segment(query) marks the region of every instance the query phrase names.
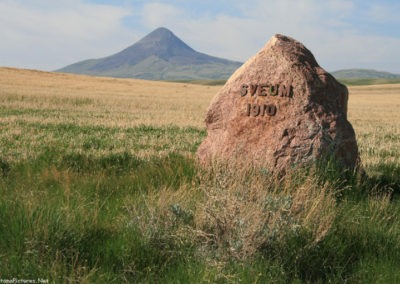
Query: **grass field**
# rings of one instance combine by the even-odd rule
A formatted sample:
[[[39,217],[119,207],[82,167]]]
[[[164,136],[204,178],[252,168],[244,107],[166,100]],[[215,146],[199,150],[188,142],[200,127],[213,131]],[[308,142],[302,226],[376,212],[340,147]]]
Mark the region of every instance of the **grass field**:
[[[90,77],[0,67],[0,279],[46,279],[50,282],[117,283],[270,283],[305,282],[400,283],[400,207],[398,195],[400,191],[400,84],[350,86],[349,119],[356,131],[361,157],[368,178],[362,181],[355,175],[339,176],[329,164],[325,168],[294,173],[283,182],[276,181],[261,171],[234,172],[223,165],[215,165],[208,172],[198,168],[194,158],[195,151],[206,135],[204,119],[209,102],[221,86]]]

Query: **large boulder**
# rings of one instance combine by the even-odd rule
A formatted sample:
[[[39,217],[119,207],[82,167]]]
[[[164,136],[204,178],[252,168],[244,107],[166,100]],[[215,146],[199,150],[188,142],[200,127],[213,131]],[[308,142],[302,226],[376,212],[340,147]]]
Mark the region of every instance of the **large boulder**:
[[[344,167],[353,169],[359,165],[360,161],[354,130],[347,119],[348,90],[331,75],[319,66],[311,52],[301,43],[289,37],[278,34],[272,37],[264,47],[237,70],[212,100],[205,119],[208,135],[198,149],[197,155],[201,163],[205,165],[214,160],[222,160],[262,166],[273,172],[281,172],[299,165],[309,164],[323,158],[333,158]]]

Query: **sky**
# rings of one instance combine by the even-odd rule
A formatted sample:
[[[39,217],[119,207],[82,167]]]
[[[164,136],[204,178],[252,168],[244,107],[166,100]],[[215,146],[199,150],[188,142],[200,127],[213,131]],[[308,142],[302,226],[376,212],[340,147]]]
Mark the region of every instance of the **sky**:
[[[320,66],[330,72],[342,69],[363,68],[400,73],[400,1],[396,0],[271,0],[204,0],[200,1],[188,0],[123,0],[117,1],[101,0],[0,0],[0,66],[4,66],[51,71],[85,59],[104,57],[118,52],[133,44],[158,27],[166,27],[195,50],[218,57],[244,62],[260,50],[273,35],[278,33],[292,37],[301,42],[313,53]]]

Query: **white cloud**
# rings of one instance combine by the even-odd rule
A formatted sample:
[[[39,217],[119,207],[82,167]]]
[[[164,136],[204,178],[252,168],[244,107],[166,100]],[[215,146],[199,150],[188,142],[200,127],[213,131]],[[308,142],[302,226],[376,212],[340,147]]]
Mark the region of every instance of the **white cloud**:
[[[143,16],[143,23],[148,27],[154,29],[163,25],[163,23],[173,21],[177,21],[182,18],[185,13],[185,11],[173,5],[156,2],[148,3],[143,6],[142,14]]]
[[[52,70],[83,59],[100,57],[112,54],[130,45],[155,28],[162,26],[169,28],[178,36],[196,50],[212,55],[235,60],[244,61],[257,52],[271,36],[277,33],[286,34],[304,43],[314,54],[320,65],[330,71],[343,68],[357,67],[381,69],[400,73],[400,57],[398,56],[399,38],[376,28],[373,33],[363,24],[385,23],[381,26],[396,26],[399,22],[396,11],[384,1],[372,4],[368,1],[361,4],[354,0],[307,0],[297,1],[293,0],[215,1],[215,5],[210,6],[214,1],[195,3],[181,0],[131,1],[115,1],[123,2],[125,6],[118,4],[109,5],[90,3],[98,0],[0,0],[0,32],[1,36],[0,53],[0,66],[7,65]]]
[[[146,7],[160,7],[152,10],[152,20],[143,20],[149,29],[159,26],[164,26],[169,28],[195,49],[216,56],[237,60],[244,61],[257,52],[273,34],[280,33],[288,35],[304,43],[314,54],[320,65],[330,71],[345,68],[352,68],[357,67],[382,69],[394,72],[400,72],[400,59],[397,54],[400,43],[400,39],[387,36],[370,34],[365,31],[358,30],[353,23],[352,16],[358,8],[354,1],[344,0],[333,0],[321,1],[313,0],[295,1],[291,0],[271,1],[265,1],[257,0],[250,4],[246,1],[231,1],[230,5],[236,5],[237,9],[241,11],[241,15],[235,15],[219,14],[211,15],[204,13],[194,17],[192,13],[170,5],[155,3],[148,3]],[[143,13],[144,17],[147,17],[147,13]]]
[[[123,27],[121,20],[129,13],[124,9],[107,5],[86,4],[79,0],[71,1],[33,1],[28,3],[23,1],[6,1],[0,2],[0,33],[2,37],[2,43],[0,47],[0,65],[5,66],[9,65],[32,68],[38,66],[43,69],[54,69],[88,57],[105,56],[109,52],[114,52],[116,48],[122,48],[121,41],[126,40],[127,33],[133,35]]]

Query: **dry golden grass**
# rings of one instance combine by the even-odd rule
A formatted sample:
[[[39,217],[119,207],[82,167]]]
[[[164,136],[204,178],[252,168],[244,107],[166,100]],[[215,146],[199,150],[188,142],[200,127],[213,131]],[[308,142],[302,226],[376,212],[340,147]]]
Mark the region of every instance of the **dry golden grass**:
[[[166,126],[203,128],[205,113],[210,100],[219,87],[128,79],[119,79],[55,73],[11,68],[0,68],[0,157],[9,162],[33,159],[45,152],[47,147],[54,147],[68,153],[83,153],[100,157],[106,155],[127,152],[140,157],[147,157],[157,155],[164,155],[170,152],[193,152],[192,147],[200,142],[199,131],[169,131]],[[154,130],[126,131],[126,129],[140,125],[149,125],[163,128]]]
[[[144,124],[157,126],[164,125],[203,127],[206,109],[212,97],[220,87],[216,86],[206,86],[191,84],[175,83],[129,79],[119,79],[46,72],[9,68],[0,68],[0,105],[4,108],[11,109],[26,110],[26,114],[17,117],[30,122],[55,123],[66,123],[71,122],[80,125],[98,125],[124,128]],[[2,119],[10,122],[14,121],[16,117],[12,115]],[[30,111],[39,110],[43,113],[28,112]]]
[[[400,84],[395,84],[391,85],[354,86],[349,88],[350,93],[349,106],[349,119],[355,129],[363,164],[367,166],[373,166],[381,163],[385,164],[392,163],[396,164],[400,163],[399,159],[400,147]]]
[[[325,238],[333,223],[336,211],[335,187],[327,182],[321,183],[317,181],[316,175],[310,175],[304,178],[300,184],[293,174],[293,180],[287,179],[284,184],[271,175],[243,168],[239,169],[230,165],[215,164],[208,170],[203,172],[199,175],[200,183],[191,185],[185,184],[178,189],[164,188],[149,192],[146,196],[138,197],[133,197],[126,202],[128,226],[135,224],[146,238],[156,238],[171,239],[171,235],[179,243],[184,243],[188,238],[192,242],[197,242],[200,246],[199,252],[214,262],[224,262],[232,259],[244,260],[253,256],[262,248],[275,242],[279,242],[292,233],[307,232],[312,239],[310,245],[314,245]]]
[[[96,126],[117,127],[122,129],[143,124],[157,126],[175,125],[181,127],[205,128],[204,119],[207,108],[212,98],[221,87],[179,83],[175,83],[129,79],[119,79],[46,72],[9,68],[0,68],[0,110],[4,111],[0,121],[3,127],[8,127],[7,136],[18,136],[26,130],[14,126],[18,122],[49,124],[72,124],[80,126]],[[399,163],[398,156],[400,149],[400,83],[392,85],[360,86],[349,87],[350,94],[349,105],[349,119],[355,129],[363,162],[367,166],[383,163]],[[32,133],[32,143],[35,143],[34,135],[42,135],[38,133]],[[143,143],[152,143],[142,136]]]

